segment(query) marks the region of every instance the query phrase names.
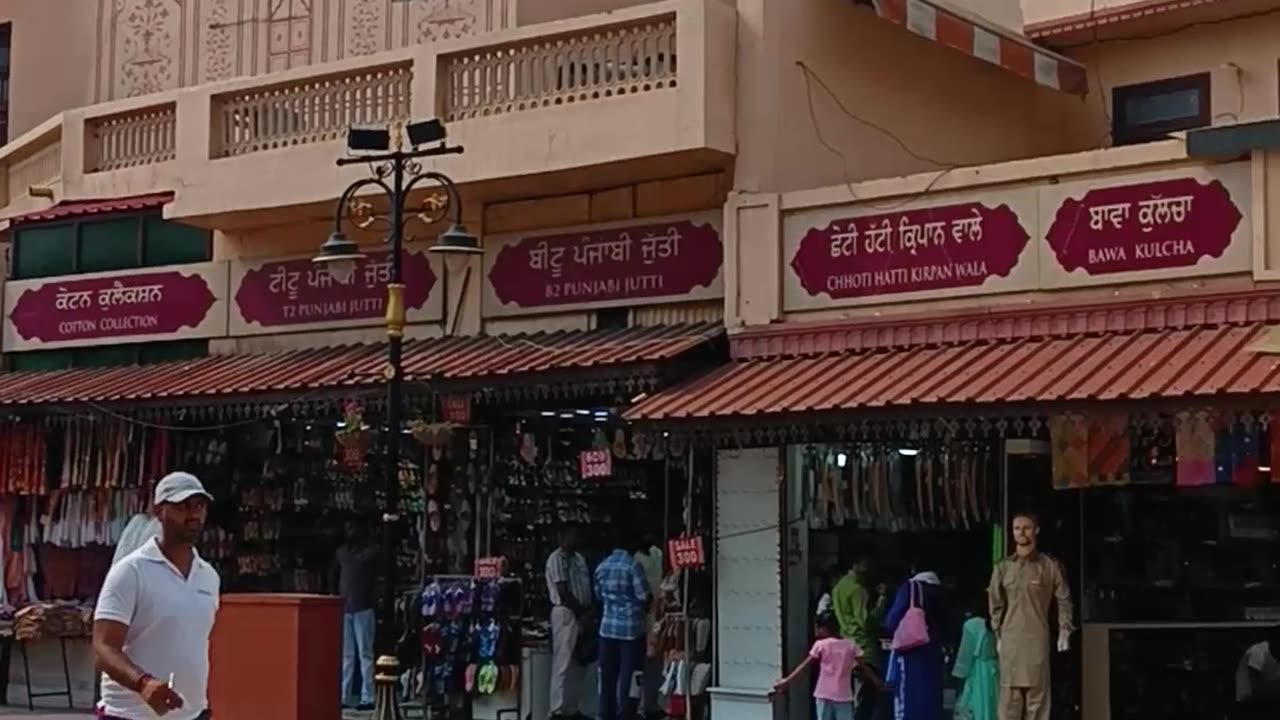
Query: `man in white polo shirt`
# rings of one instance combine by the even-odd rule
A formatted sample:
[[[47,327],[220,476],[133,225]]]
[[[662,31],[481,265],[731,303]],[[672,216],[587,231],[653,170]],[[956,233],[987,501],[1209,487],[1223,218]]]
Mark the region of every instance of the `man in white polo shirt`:
[[[112,567],[106,578],[95,610],[93,642],[97,666],[103,673],[99,718],[106,720],[150,720],[162,716],[169,720],[210,720],[207,694],[209,639],[219,604],[220,579],[215,569],[197,555],[193,545],[203,529],[211,497],[194,475],[179,472],[168,475],[155,486],[154,510],[162,532]]]

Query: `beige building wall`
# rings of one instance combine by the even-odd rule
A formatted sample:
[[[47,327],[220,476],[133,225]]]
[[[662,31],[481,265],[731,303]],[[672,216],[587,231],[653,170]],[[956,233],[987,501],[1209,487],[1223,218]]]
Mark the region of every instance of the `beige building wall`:
[[[736,189],[747,191],[785,191],[1078,150],[1097,146],[1100,139],[1087,125],[1091,108],[1078,97],[1044,88],[1005,70],[916,35],[877,17],[870,8],[849,2],[794,2],[774,0],[738,0],[739,25],[738,46],[738,147]]]
[[[1250,121],[1275,117],[1280,110],[1277,39],[1280,35],[1280,13],[1191,27],[1176,33],[1160,34],[1149,39],[1085,39],[1060,46],[1063,52],[1089,67],[1089,117],[1093,126],[1092,133],[1109,136],[1112,113],[1112,91],[1115,87],[1207,72],[1211,74],[1211,105],[1214,124]],[[1143,33],[1142,25],[1134,25],[1132,33]]]
[[[14,139],[61,111],[94,102],[93,75],[97,21],[96,0],[0,0],[0,21],[12,24],[12,45],[10,63],[9,140]]]

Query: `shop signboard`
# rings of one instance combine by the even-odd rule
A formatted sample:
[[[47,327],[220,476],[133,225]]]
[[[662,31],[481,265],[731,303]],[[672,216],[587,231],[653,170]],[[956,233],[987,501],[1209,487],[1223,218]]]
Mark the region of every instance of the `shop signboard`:
[[[471,421],[471,397],[467,395],[446,395],[441,398],[442,415],[445,422],[461,425],[469,425]]]
[[[609,478],[612,474],[612,455],[609,449],[593,449],[580,452],[579,463],[580,476],[584,480]]]
[[[5,286],[4,350],[13,351],[164,340],[195,339],[222,336],[227,332],[227,265],[223,263],[194,264],[7,282]]]
[[[474,576],[480,579],[496,579],[501,577],[505,574],[506,560],[504,557],[483,557],[475,560],[474,569]]]
[[[1042,281],[1047,285],[1079,285],[1249,271],[1250,267],[1251,225],[1249,221],[1250,187],[1248,162],[1131,174],[1100,181],[1077,181],[1042,188],[1042,231],[1048,249],[1042,256]]]
[[[873,202],[797,210],[784,215],[784,309],[791,311],[1110,284],[1249,272],[1252,237],[1250,167],[1248,161],[1217,165],[1184,165],[1163,170],[1119,173],[1063,182],[1034,181],[1025,186],[914,198],[898,206]],[[750,283],[752,268],[744,264],[742,283]]]
[[[804,211],[784,218],[785,258],[789,264],[784,298],[788,309],[808,309],[840,304],[865,304],[944,294],[950,296],[1016,288],[1034,282],[1035,264],[1026,260],[1037,252],[1032,237],[1035,227],[1035,192],[1028,189],[956,196],[939,200],[909,202],[898,208],[882,209],[872,205]]]
[[[698,568],[705,566],[705,557],[703,541],[700,535],[673,537],[668,543],[668,552],[673,569]]]
[[[233,336],[381,325],[385,320],[387,285],[390,280],[391,252],[371,252],[358,262],[350,282],[343,284],[333,279],[327,269],[312,262],[310,256],[303,256],[236,262],[231,267],[232,302],[230,328]],[[410,323],[432,322],[443,317],[443,303],[438,269],[424,247],[406,249],[402,256],[402,274],[406,319]]]
[[[484,313],[490,316],[541,313],[563,310],[715,299],[723,297],[721,213],[709,212],[690,216],[644,219],[547,232],[487,237]]]

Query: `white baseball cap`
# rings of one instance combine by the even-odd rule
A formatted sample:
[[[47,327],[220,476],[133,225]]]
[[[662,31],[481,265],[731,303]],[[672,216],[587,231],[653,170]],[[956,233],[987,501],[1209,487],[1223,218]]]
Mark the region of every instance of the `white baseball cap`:
[[[154,505],[169,503],[181,503],[195,495],[201,495],[212,502],[213,496],[206,491],[200,480],[190,473],[182,472],[174,472],[167,475],[156,485],[154,493]]]

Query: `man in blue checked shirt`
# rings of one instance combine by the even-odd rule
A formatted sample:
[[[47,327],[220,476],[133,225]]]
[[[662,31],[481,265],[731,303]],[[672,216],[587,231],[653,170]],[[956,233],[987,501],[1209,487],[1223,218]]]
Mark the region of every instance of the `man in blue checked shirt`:
[[[647,609],[653,597],[643,567],[635,560],[635,553],[640,550],[642,534],[621,531],[614,540],[612,553],[595,570],[596,595],[603,607],[599,634],[600,720],[630,720],[636,716],[638,702],[630,696],[633,677],[637,672],[642,672],[645,652],[645,626]]]

